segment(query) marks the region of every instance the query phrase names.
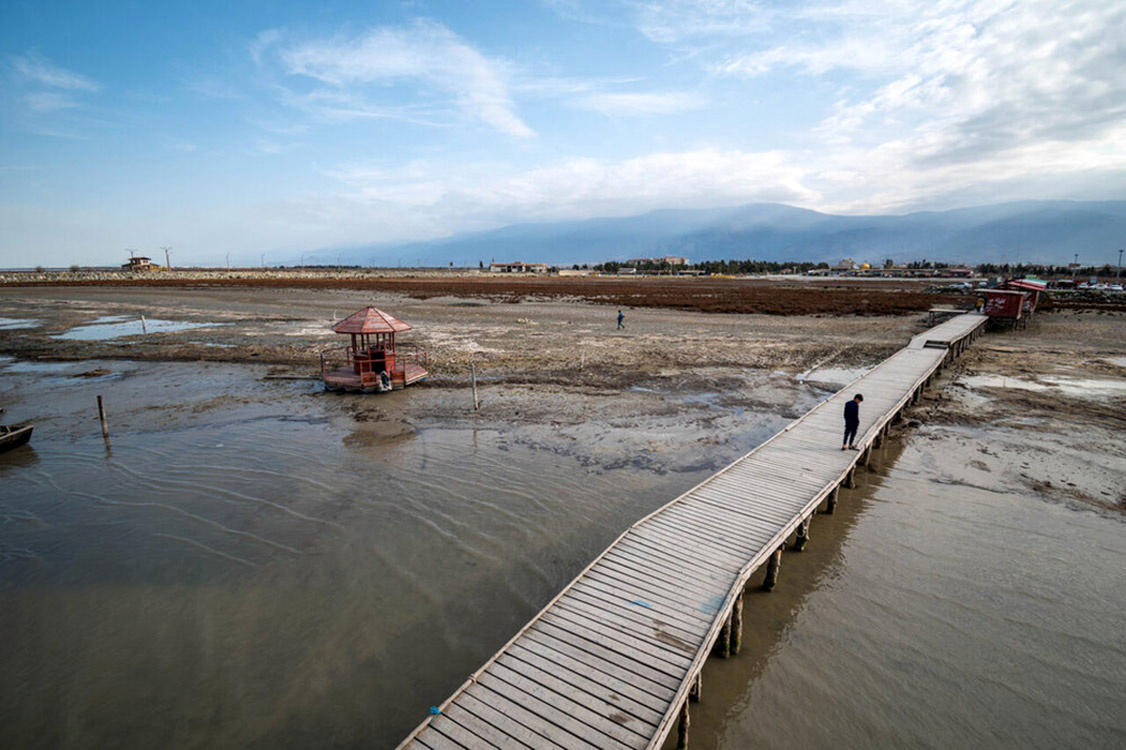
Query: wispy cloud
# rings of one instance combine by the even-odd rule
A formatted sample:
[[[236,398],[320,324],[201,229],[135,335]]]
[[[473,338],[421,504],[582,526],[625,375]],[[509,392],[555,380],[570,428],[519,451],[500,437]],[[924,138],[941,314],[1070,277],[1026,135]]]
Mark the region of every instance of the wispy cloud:
[[[575,106],[596,111],[609,116],[637,116],[667,114],[704,108],[709,103],[706,98],[698,94],[690,92],[649,92],[645,93],[599,93],[587,95],[576,100]]]
[[[308,107],[321,107],[331,117],[397,117],[421,105],[433,111],[446,105],[468,117],[509,135],[525,138],[535,134],[517,114],[506,79],[506,65],[483,55],[441,24],[420,20],[407,27],[380,27],[361,35],[287,44],[274,35],[267,39],[268,45],[278,56],[287,75],[316,81],[321,87],[312,91],[291,92],[291,102]],[[389,88],[404,84],[415,87],[407,106],[402,105],[402,90],[393,104],[389,99]],[[267,45],[256,53],[261,59]]]
[[[11,65],[13,70],[23,83],[65,90],[95,92],[101,88],[99,83],[91,78],[65,69],[53,64],[34,51],[25,55],[11,57]]]
[[[50,113],[77,107],[79,103],[66,94],[55,92],[34,92],[23,95],[23,102],[27,110],[33,113],[40,114]]]

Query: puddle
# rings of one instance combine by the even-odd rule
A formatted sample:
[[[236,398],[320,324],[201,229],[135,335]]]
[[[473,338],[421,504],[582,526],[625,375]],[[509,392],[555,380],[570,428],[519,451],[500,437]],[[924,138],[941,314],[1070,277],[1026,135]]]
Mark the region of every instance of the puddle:
[[[24,319],[0,317],[0,330],[30,329],[38,327],[42,322],[37,319]]]
[[[77,363],[69,362],[12,361],[10,362],[0,363],[5,374],[62,374],[75,368]]]
[[[1073,378],[1061,376],[1043,376],[1037,381],[1008,377],[1000,375],[974,375],[960,378],[959,382],[970,387],[1008,388],[1039,392],[1051,392],[1081,398],[1102,398],[1126,395],[1126,381],[1121,380]]]
[[[96,319],[91,323],[75,327],[62,334],[55,335],[53,338],[68,340],[91,341],[104,340],[147,333],[165,333],[209,327],[230,325],[225,323],[178,321],[147,318],[143,327],[140,319],[128,319],[121,316],[106,316]]]
[[[191,345],[195,345],[218,348],[236,348],[235,344],[222,343],[201,341],[197,340],[186,342]]]

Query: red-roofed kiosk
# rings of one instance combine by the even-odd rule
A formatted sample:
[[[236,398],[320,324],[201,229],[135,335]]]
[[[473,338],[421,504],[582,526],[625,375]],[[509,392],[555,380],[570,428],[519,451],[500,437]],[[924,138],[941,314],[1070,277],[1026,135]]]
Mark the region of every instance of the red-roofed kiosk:
[[[350,345],[321,352],[321,369],[326,390],[373,392],[402,388],[425,379],[427,375],[428,360],[426,351],[411,344],[401,342],[396,346],[395,334],[412,329],[410,325],[372,306],[369,306],[352,314],[333,327],[335,333],[351,335]]]

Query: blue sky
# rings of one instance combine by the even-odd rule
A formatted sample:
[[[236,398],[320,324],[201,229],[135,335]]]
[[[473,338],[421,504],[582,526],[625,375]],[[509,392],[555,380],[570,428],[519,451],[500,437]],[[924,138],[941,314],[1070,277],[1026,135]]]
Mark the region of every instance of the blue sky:
[[[120,263],[131,247],[155,256],[169,244],[178,263],[286,263],[323,248],[428,238],[522,222],[628,215],[659,208],[724,206],[765,200],[842,213],[908,212],[1027,198],[1126,199],[1126,4],[1109,2],[843,0],[821,3],[732,0],[546,0],[522,2],[324,2],[62,3],[5,1],[0,15],[0,266]]]

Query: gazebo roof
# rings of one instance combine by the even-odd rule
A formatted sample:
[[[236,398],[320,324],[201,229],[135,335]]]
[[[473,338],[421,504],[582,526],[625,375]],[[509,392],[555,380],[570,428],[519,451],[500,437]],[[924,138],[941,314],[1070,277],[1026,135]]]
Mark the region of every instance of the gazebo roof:
[[[353,334],[388,333],[407,331],[411,329],[410,325],[372,306],[368,306],[354,313],[332,327],[335,333]]]

